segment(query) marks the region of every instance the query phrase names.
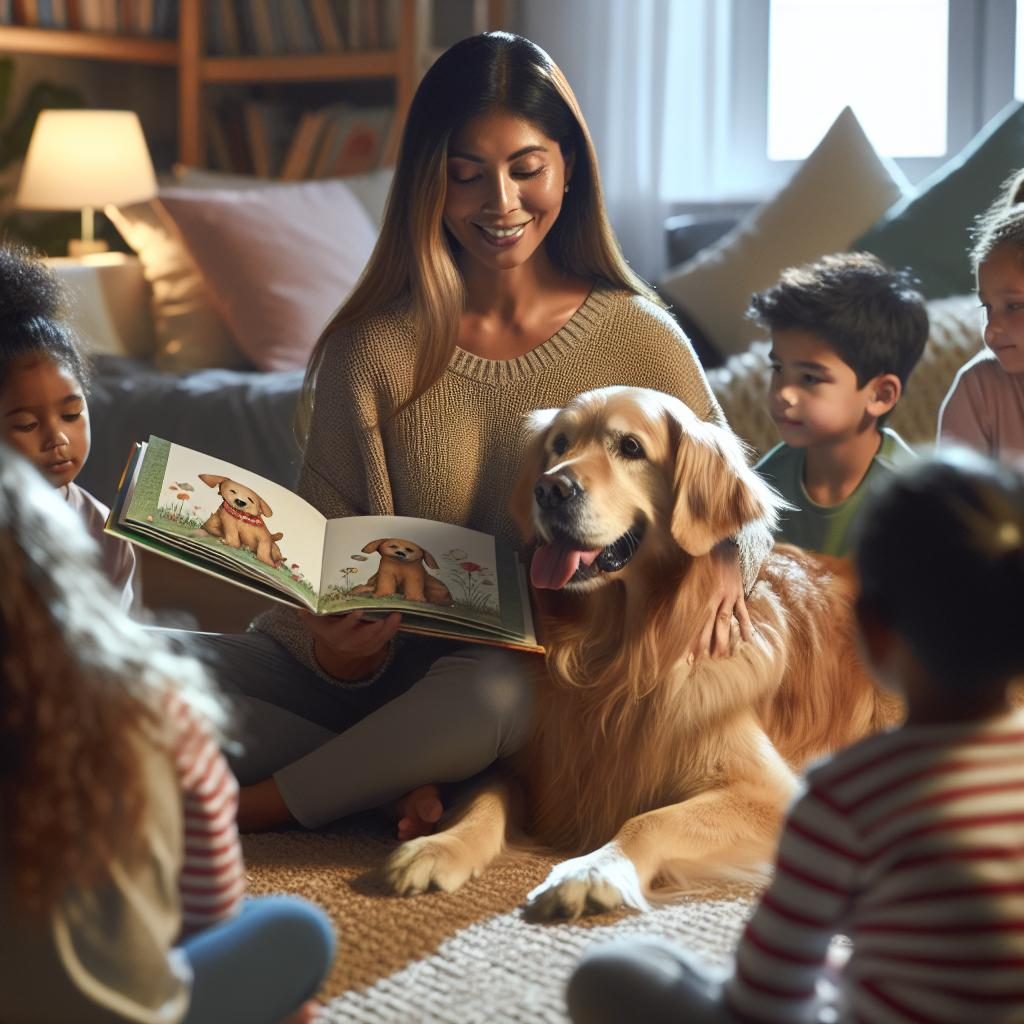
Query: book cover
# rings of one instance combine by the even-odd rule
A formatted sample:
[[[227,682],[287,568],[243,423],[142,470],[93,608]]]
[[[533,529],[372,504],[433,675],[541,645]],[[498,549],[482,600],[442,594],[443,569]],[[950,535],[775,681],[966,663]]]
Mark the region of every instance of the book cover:
[[[282,163],[280,176],[282,180],[301,180],[307,177],[315,156],[324,126],[328,118],[328,111],[324,109],[304,112],[301,116]]]
[[[526,572],[515,551],[489,535],[461,527],[411,517],[375,516],[329,519],[289,489],[225,461],[153,436],[133,451],[118,488],[106,528],[113,535],[286,604],[327,615],[359,610],[373,614],[402,613],[402,630],[535,651],[541,650],[534,629]]]
[[[378,168],[381,164],[389,129],[393,116],[393,111],[390,107],[350,108],[340,111],[332,120],[323,142],[313,170],[313,177],[342,177],[364,173]]]

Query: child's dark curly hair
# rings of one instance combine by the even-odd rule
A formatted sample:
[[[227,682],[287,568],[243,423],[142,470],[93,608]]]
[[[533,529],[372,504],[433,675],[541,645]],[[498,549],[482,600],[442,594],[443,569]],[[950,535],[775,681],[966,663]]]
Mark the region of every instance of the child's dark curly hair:
[[[18,244],[7,242],[0,245],[0,388],[4,385],[13,363],[26,357],[35,356],[48,358],[74,376],[85,390],[89,387],[89,368],[80,350],[74,333],[64,318],[65,296],[58,278],[41,260],[40,254]]]

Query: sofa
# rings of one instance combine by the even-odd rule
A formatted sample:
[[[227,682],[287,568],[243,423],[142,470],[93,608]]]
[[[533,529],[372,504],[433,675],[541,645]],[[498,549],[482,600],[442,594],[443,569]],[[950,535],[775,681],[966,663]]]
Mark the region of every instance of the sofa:
[[[180,168],[156,201],[107,211],[135,255],[111,254],[83,262],[53,261],[73,292],[72,315],[93,353],[96,370],[91,393],[93,451],[80,479],[82,484],[109,503],[132,442],[154,434],[234,462],[285,486],[294,486],[300,461],[293,425],[306,359],[320,328],[353,284],[373,245],[390,183],[387,170],[353,179],[282,184]],[[875,151],[848,108],[780,192],[733,220],[670,222],[664,237],[671,257],[683,253],[658,285],[661,296],[691,337],[728,419],[756,456],[777,440],[766,408],[769,345],[744,315],[751,291],[772,285],[783,268],[836,250],[865,249],[919,274],[933,327],[928,347],[891,422],[912,444],[933,440],[939,406],[957,370],[980,346],[980,322],[966,255],[970,224],[1011,171],[1024,164],[1024,111],[1016,103],[999,115],[967,148],[915,189]],[[263,601],[214,581],[197,589],[194,573],[146,555],[144,591],[151,608],[184,610],[204,628],[241,628]]]

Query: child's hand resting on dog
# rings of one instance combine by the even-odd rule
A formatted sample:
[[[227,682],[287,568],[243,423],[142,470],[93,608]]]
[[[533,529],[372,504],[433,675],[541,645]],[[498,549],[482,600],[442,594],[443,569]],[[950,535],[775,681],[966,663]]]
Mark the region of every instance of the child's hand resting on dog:
[[[388,644],[398,630],[401,620],[401,615],[395,611],[382,620],[365,620],[361,610],[340,615],[317,616],[303,610],[299,614],[313,636],[315,657],[322,670],[340,680],[363,679],[373,674],[384,662]]]

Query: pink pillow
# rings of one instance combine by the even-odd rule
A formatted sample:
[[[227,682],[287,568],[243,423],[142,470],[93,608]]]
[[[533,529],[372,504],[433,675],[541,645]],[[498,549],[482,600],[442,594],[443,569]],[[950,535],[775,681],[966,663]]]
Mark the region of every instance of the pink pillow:
[[[241,349],[258,368],[268,370],[303,368],[326,321],[351,291],[362,272],[375,243],[377,231],[361,203],[341,180],[329,180],[242,190],[164,189],[159,196],[202,274],[213,301]]]

